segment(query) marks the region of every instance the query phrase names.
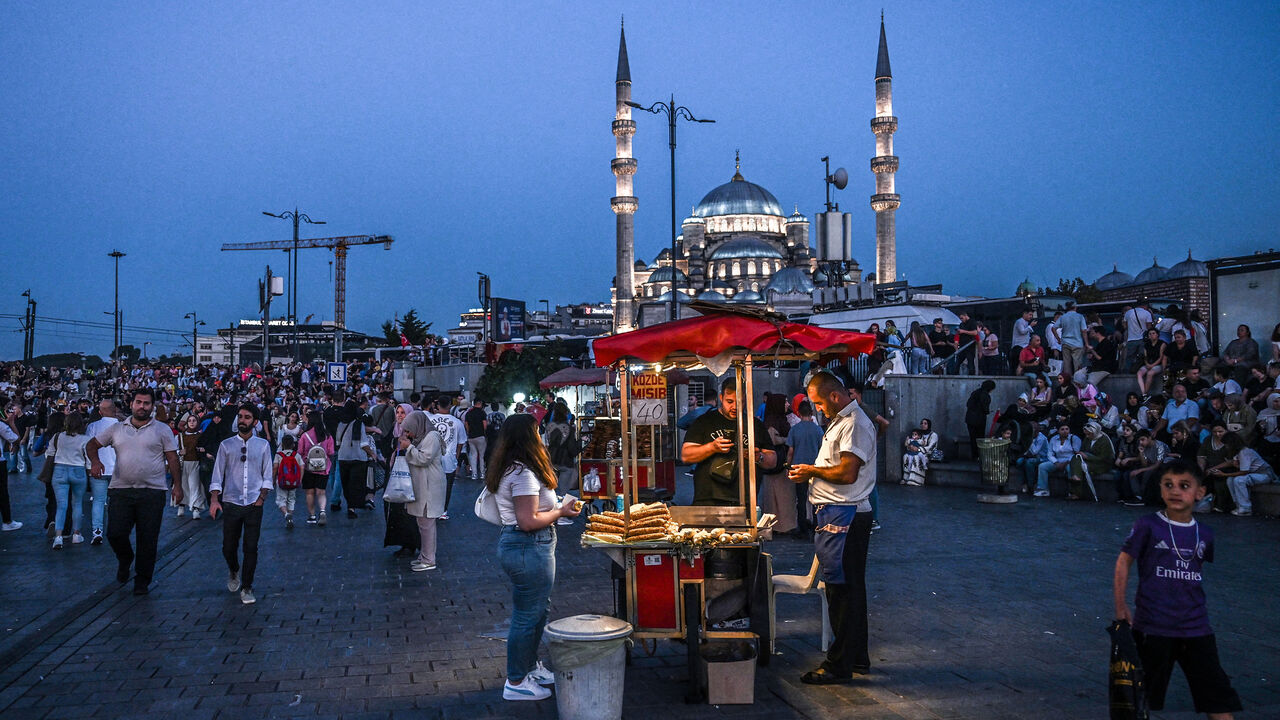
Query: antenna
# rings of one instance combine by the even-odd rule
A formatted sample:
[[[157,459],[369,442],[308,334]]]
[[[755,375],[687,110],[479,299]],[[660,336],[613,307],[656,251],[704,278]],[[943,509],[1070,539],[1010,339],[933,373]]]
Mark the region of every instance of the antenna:
[[[832,174],[829,168],[829,156],[825,156],[820,159],[824,164],[824,168],[826,188],[826,210],[829,212],[839,210],[838,203],[832,203],[831,198],[831,186],[834,185],[838,190],[842,190],[847,186],[848,180],[848,172],[843,168],[839,168]]]

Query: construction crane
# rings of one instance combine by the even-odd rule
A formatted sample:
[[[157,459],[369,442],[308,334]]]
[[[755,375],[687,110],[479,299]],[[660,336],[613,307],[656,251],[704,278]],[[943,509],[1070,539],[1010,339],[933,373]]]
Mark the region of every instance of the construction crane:
[[[335,262],[335,300],[334,311],[335,333],[340,333],[345,327],[346,283],[346,261],[348,249],[353,246],[381,244],[388,251],[391,247],[394,239],[388,235],[356,235],[324,238],[299,239],[296,244],[291,240],[244,243],[226,243],[221,246],[221,251],[276,250],[289,252],[294,249],[323,248],[333,250]],[[296,344],[297,327],[295,323],[293,330]],[[297,278],[292,280],[296,284]]]

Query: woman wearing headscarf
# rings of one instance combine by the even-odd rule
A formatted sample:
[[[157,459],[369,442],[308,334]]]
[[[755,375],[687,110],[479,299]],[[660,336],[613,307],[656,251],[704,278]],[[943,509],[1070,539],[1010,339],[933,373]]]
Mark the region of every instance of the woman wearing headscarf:
[[[1105,434],[1097,421],[1091,420],[1084,424],[1084,439],[1080,449],[1071,460],[1068,475],[1068,500],[1080,499],[1083,494],[1083,487],[1086,474],[1091,478],[1110,471],[1115,461],[1115,449],[1109,436]]]
[[[371,437],[365,429],[368,419],[356,399],[349,399],[339,411],[339,423],[336,435],[336,455],[342,492],[348,508],[347,517],[355,520],[357,507],[371,509],[366,497],[368,490],[368,465],[371,460],[376,460]]]
[[[398,550],[393,554],[397,557],[406,557],[418,554],[421,547],[421,541],[415,518],[407,513],[405,503],[387,502],[384,497],[383,505],[386,528],[384,536],[384,547],[399,546]],[[395,423],[391,434],[397,443],[393,446],[398,454],[399,448],[398,441],[402,433],[402,423],[414,410],[413,406],[407,403],[400,403],[395,408]],[[388,459],[388,464],[394,464],[394,455]]]
[[[437,520],[445,511],[446,477],[442,466],[443,440],[423,411],[414,411],[407,416],[401,424],[398,447],[405,457],[409,466],[415,499],[405,505],[406,512],[415,518],[420,536],[420,552],[410,566],[414,573],[436,569]]]
[[[763,468],[760,499],[764,512],[776,514],[777,520],[774,530],[775,534],[789,534],[797,530],[797,504],[795,500],[795,483],[788,479],[781,462],[776,462],[773,468]],[[787,397],[781,394],[767,394],[764,406],[763,422],[769,436],[769,441],[779,458],[784,457],[787,449],[786,440],[791,428],[786,418],[787,410]]]

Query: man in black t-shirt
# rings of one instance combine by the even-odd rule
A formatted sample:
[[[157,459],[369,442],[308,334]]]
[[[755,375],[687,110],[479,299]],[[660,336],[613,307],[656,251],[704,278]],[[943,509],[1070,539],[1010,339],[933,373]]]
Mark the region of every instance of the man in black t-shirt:
[[[957,329],[959,344],[965,348],[959,352],[957,371],[967,366],[969,374],[977,374],[977,370],[974,366],[974,360],[979,340],[978,322],[971,317],[966,310],[960,310],[957,315],[961,322]]]
[[[1088,370],[1089,370],[1090,383],[1096,385],[1107,376],[1102,376],[1095,379],[1094,373],[1105,373],[1109,375],[1118,372],[1119,356],[1119,347],[1115,338],[1105,332],[1101,325],[1095,325],[1089,329],[1089,346],[1086,351],[1090,359]]]
[[[956,348],[955,344],[952,340],[951,335],[946,332],[945,327],[941,318],[936,318],[933,322],[933,326],[928,335],[930,342],[933,347],[935,357],[942,358],[950,357],[954,353]]]
[[[486,432],[488,424],[487,415],[482,403],[476,402],[470,409],[466,411],[462,418],[466,434],[467,455],[474,479],[483,479],[485,472],[485,459],[487,447]]]
[[[693,505],[714,506],[739,506],[745,504],[739,493],[738,453],[736,439],[738,432],[738,411],[735,378],[731,376],[721,383],[719,407],[697,418],[686,433],[681,450],[681,461],[696,464],[694,471],[694,494]],[[777,454],[771,447],[766,429],[762,422],[753,418],[755,439],[754,459],[756,463],[770,469],[777,467]]]

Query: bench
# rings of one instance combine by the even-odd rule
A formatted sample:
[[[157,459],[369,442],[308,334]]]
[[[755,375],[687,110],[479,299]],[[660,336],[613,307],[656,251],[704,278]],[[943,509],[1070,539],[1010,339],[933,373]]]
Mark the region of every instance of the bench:
[[[1251,499],[1254,515],[1273,516],[1280,516],[1280,484],[1272,483],[1271,484],[1255,485],[1250,488]]]

